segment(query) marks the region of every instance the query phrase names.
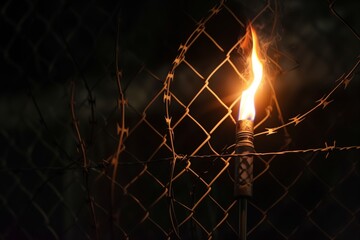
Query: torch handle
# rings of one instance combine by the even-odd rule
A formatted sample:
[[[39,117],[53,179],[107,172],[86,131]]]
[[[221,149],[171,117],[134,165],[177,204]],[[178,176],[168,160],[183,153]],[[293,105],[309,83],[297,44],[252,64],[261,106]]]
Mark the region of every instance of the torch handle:
[[[235,198],[252,197],[253,168],[253,156],[246,155],[244,156],[240,156],[236,157],[235,162],[235,177],[234,194]],[[253,122],[249,120],[241,120],[237,122],[236,129],[236,142],[235,151],[237,154],[250,153],[254,153],[253,136]]]

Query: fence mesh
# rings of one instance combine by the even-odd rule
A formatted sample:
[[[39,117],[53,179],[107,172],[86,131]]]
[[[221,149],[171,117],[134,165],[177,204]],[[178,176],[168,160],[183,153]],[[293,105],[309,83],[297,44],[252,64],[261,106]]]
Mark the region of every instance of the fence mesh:
[[[238,47],[250,21],[267,51],[265,78],[257,94],[254,144],[257,152],[254,157],[254,195],[248,202],[248,239],[356,239],[360,237],[359,150],[360,146],[359,75],[359,22],[356,17],[359,3],[352,1],[252,1],[178,1],[169,3],[141,1],[134,3],[116,1],[75,3],[70,1],[9,1],[1,5],[1,58],[3,83],[1,89],[1,143],[0,239],[235,239],[239,237],[239,211],[233,192],[235,124],[241,92],[248,84],[243,56]]]

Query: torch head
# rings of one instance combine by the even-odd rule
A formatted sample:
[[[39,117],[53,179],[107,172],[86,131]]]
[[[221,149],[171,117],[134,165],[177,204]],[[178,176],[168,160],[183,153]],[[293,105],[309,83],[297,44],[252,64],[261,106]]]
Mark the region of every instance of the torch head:
[[[238,120],[236,124],[236,149],[244,147],[249,147],[253,149],[254,149],[253,140],[253,121],[251,120]]]
[[[253,168],[253,156],[249,155],[241,156],[236,157],[235,162],[235,177],[234,194],[235,198],[246,197],[252,197]],[[237,154],[254,153],[253,136],[253,121],[249,120],[239,120],[236,125],[236,140],[235,151]]]

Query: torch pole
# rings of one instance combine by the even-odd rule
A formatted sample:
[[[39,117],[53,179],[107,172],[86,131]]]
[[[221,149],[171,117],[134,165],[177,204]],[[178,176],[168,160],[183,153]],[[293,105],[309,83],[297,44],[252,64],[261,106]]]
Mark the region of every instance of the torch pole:
[[[239,213],[240,217],[239,218],[239,236],[241,240],[246,240],[247,236],[247,199],[243,198],[237,201],[239,201],[238,205],[239,207]]]
[[[247,234],[247,199],[252,196],[253,169],[253,156],[249,155],[245,155],[236,157],[235,162],[235,168],[234,197],[238,200],[240,213],[239,220],[239,235],[241,240],[246,240]],[[241,154],[252,153],[254,152],[253,137],[253,121],[249,120],[239,120],[236,125],[236,137],[235,154]]]

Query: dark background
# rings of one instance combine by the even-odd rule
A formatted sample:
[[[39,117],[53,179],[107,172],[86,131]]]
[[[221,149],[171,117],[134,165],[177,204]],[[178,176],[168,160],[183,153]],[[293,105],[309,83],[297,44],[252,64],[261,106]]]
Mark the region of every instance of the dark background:
[[[326,144],[340,146],[360,146],[360,140],[360,81],[357,68],[351,71],[359,60],[359,2],[350,0],[326,1],[228,1],[218,14],[213,15],[209,12],[219,1],[42,1],[8,0],[1,4],[0,27],[1,31],[0,44],[1,85],[0,92],[1,155],[0,162],[0,239],[100,239],[152,239],[175,238],[176,230],[182,239],[237,239],[238,210],[232,196],[232,158],[194,158],[179,160],[175,166],[176,179],[170,178],[172,153],[187,156],[230,153],[234,137],[234,119],[237,113],[237,104],[232,113],[217,127],[213,128],[227,112],[208,90],[202,91],[205,82],[184,61],[176,68],[169,88],[173,95],[168,114],[163,99],[166,79],[179,53],[179,48],[199,26],[201,19],[211,16],[205,27],[207,33],[221,45],[223,53],[203,34],[196,38],[185,55],[186,61],[205,79],[220,64],[229,50],[245,32],[236,18],[245,23],[259,16],[254,25],[259,32],[262,41],[270,44],[269,57],[275,59],[280,68],[269,62],[274,92],[265,83],[260,90],[258,101],[257,124],[266,114],[266,106],[272,106],[271,117],[254,131],[259,133],[299,115],[309,112],[298,125],[292,124],[273,135],[262,135],[255,138],[256,151],[271,152],[292,149],[324,148]],[[358,239],[360,235],[360,206],[359,149],[338,151],[303,152],[255,158],[254,198],[250,200],[248,218],[249,239]],[[220,68],[209,80],[209,87],[228,107],[234,102],[239,84],[233,71],[229,66]],[[117,130],[123,118],[129,131],[125,138],[125,150],[120,153],[118,169],[109,163],[119,141]],[[78,125],[91,168],[84,172],[81,145],[73,125]],[[165,121],[167,114],[171,115],[174,129],[174,151],[168,150],[170,133]],[[121,97],[117,89],[117,59],[126,106],[120,103]],[[311,110],[326,95],[329,105]],[[335,87],[346,78],[352,81],[346,86]],[[75,108],[76,118],[71,115],[71,105]],[[171,196],[168,191],[170,181],[173,186]],[[273,99],[274,95],[279,103],[278,109]],[[125,115],[120,111],[125,106]],[[235,53],[234,62],[239,60]],[[71,94],[74,89],[74,102]]]

